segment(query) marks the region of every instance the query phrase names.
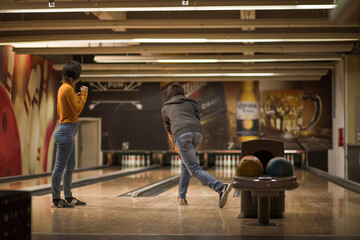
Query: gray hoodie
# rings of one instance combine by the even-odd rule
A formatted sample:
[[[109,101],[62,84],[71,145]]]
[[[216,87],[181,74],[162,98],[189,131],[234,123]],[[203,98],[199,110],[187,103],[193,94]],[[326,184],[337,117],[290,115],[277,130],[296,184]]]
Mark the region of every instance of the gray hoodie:
[[[173,141],[175,142],[178,137],[184,133],[189,132],[197,132],[202,133],[202,127],[200,122],[199,111],[197,103],[194,99],[181,95],[176,95],[164,103],[161,111],[164,124],[166,130],[169,134],[173,135]]]

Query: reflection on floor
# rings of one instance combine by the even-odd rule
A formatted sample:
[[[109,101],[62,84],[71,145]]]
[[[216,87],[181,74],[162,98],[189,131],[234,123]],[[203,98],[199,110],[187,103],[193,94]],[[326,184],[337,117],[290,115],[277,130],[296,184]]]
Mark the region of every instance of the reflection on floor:
[[[276,227],[262,226],[250,226],[246,224],[258,221],[255,219],[239,219],[238,215],[240,211],[240,198],[231,196],[223,209],[218,209],[218,194],[195,179],[191,179],[189,190],[187,196],[189,206],[177,206],[177,186],[154,197],[122,198],[117,196],[140,187],[148,185],[179,173],[180,172],[166,168],[146,172],[73,189],[73,195],[78,198],[87,202],[86,206],[69,209],[59,209],[51,207],[51,195],[37,196],[32,197],[32,239],[96,239],[180,239],[184,237],[192,239],[260,239],[288,239],[303,239],[316,236],[322,239],[360,239],[360,229],[358,224],[360,220],[360,195],[333,184],[311,173],[298,169],[296,173],[300,186],[297,190],[286,191],[286,219],[271,219],[271,222],[282,224]],[[207,171],[224,182],[229,182],[233,180],[225,170],[211,169]]]

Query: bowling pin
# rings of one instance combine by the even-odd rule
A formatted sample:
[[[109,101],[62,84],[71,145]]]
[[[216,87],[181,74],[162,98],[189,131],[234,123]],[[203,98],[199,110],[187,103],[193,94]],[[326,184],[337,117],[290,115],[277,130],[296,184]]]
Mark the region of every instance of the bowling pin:
[[[39,131],[38,146],[38,150],[39,156],[38,154],[37,159],[39,159],[39,166],[37,170],[40,172],[44,172],[46,170],[44,169],[45,163],[45,150],[47,147],[45,144],[46,135],[47,131],[47,117],[46,110],[47,112],[46,95],[47,86],[48,70],[47,62],[45,59],[43,69],[43,90],[41,95],[41,99],[39,107]]]
[[[124,154],[124,167],[127,167],[128,166],[128,162],[129,158],[128,160],[128,155],[126,154]]]
[[[131,155],[131,167],[134,167],[135,165],[136,159],[135,155]]]
[[[219,176],[222,177],[223,173],[223,171],[222,173],[223,169],[222,165],[219,165],[218,169],[219,173]]]
[[[139,167],[140,165],[140,155],[136,155],[136,167]]]
[[[151,164],[150,159],[150,155],[147,155],[146,164],[148,166],[152,165]]]
[[[171,166],[175,166],[175,164],[174,155],[171,155]]]
[[[143,154],[141,157],[141,166],[145,166],[145,157]]]
[[[39,115],[40,93],[39,88],[40,90],[41,74],[41,69],[39,64],[38,64],[35,69],[36,84],[35,93],[33,100],[33,103],[30,120],[30,129],[28,129],[29,135],[29,144],[28,142],[29,150],[29,172],[32,173],[38,173],[41,168],[40,162],[40,158],[38,158],[38,154],[39,122]]]
[[[31,113],[32,109],[32,100],[35,94],[36,86],[36,74],[35,69],[32,69],[30,73],[29,80],[25,97],[22,105],[19,104],[15,114],[16,114],[17,124],[18,124],[21,143],[22,154],[22,158],[23,174],[29,174],[29,158],[28,154],[29,148],[28,146],[29,142],[29,138],[30,118]]]

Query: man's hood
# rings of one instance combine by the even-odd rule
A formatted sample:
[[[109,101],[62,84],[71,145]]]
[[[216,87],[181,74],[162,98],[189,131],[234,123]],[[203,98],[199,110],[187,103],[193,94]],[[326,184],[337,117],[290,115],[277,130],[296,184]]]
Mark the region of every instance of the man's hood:
[[[196,103],[196,101],[194,99],[187,97],[183,95],[177,95],[175,96],[174,96],[170,99],[164,103],[164,105],[177,104],[178,104],[188,101]]]

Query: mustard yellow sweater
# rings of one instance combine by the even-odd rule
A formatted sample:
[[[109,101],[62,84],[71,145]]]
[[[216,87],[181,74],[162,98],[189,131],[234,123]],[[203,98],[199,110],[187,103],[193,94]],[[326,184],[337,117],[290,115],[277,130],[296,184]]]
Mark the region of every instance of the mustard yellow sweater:
[[[60,117],[59,123],[69,123],[76,122],[78,121],[78,117],[83,109],[88,95],[88,91],[82,91],[81,94],[81,98],[78,97],[73,88],[69,83],[65,82],[63,82],[63,83],[59,89],[57,99],[58,100],[57,105],[57,110]]]

